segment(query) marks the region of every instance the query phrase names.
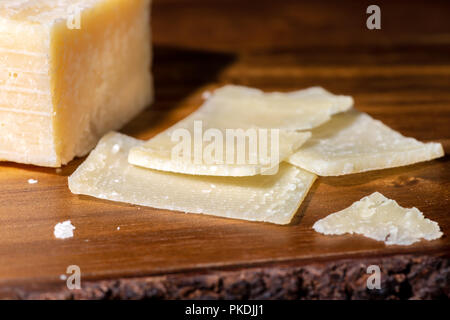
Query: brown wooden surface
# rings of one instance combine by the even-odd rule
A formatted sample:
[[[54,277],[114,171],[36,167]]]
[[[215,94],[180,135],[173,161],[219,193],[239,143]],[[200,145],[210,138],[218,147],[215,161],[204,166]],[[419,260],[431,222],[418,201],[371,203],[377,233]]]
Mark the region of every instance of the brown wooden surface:
[[[244,272],[258,266],[272,271],[285,266],[334,261],[344,258],[357,261],[406,255],[448,257],[450,250],[450,159],[448,155],[438,160],[406,167],[333,178],[320,178],[309,193],[292,225],[280,226],[171,212],[110,202],[70,194],[66,179],[83,160],[75,160],[58,174],[55,170],[10,163],[0,164],[0,296],[13,296],[18,293],[45,292],[52,285],[61,285],[60,275],[72,264],[80,265],[83,280],[92,283],[132,277],[137,282],[152,276],[214,272],[231,269]],[[382,30],[370,31],[365,28],[367,2],[319,1],[216,1],[156,0],[153,10],[153,33],[155,49],[155,65],[156,103],[121,131],[142,139],[149,138],[186,116],[200,105],[202,91],[228,83],[243,84],[267,90],[289,91],[319,84],[335,93],[353,95],[358,109],[366,112],[404,134],[425,141],[440,141],[448,154],[450,147],[450,26],[448,16],[450,5],[449,1],[379,1],[382,11]],[[311,227],[316,220],[343,208],[376,190],[406,207],[416,206],[429,218],[438,222],[445,236],[435,241],[424,241],[407,247],[391,246],[359,236],[324,236],[313,231]],[[53,225],[69,218],[76,227],[74,239],[58,240],[53,237]],[[35,186],[27,183],[29,178],[40,180]]]

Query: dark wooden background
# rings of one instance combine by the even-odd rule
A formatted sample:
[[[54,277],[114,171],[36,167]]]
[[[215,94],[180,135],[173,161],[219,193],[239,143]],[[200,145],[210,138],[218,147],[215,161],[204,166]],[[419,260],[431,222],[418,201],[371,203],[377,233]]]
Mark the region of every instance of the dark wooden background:
[[[109,202],[71,195],[67,187],[67,178],[84,159],[75,160],[58,174],[55,170],[10,163],[0,164],[0,297],[27,298],[373,298],[449,298],[450,163],[447,155],[439,160],[406,167],[333,178],[320,178],[311,190],[292,225],[280,226],[185,214]],[[450,1],[376,1],[382,11],[382,30],[366,29],[366,8],[373,1],[155,0],[153,8],[154,70],[157,102],[121,131],[139,138],[147,139],[183,118],[200,105],[202,92],[230,82],[269,90],[287,91],[318,85],[336,93],[354,96],[357,107],[402,133],[426,141],[439,141],[450,152]],[[445,236],[433,242],[424,241],[407,247],[391,246],[359,236],[324,236],[313,231],[311,227],[316,220],[345,207],[376,190],[408,207],[415,206],[440,224]],[[59,278],[71,264],[79,265],[82,273],[82,290],[69,291]],[[366,290],[366,267],[376,263],[382,268],[382,290]],[[53,239],[53,225],[68,219],[76,226],[75,237],[64,241]],[[26,182],[31,178],[40,180],[35,186]]]

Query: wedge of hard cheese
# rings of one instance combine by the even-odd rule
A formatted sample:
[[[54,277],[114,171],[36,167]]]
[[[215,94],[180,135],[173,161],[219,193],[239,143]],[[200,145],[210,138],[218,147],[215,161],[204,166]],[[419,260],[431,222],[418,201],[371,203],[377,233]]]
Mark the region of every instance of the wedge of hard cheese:
[[[136,115],[151,102],[153,94],[150,72],[151,55],[150,40],[150,0],[1,0],[0,5],[0,160],[4,160],[46,166],[57,167],[67,163],[76,156],[82,156],[88,153],[103,135],[110,130],[119,128]]]
[[[296,153],[289,157],[288,162],[321,176],[335,176],[408,165],[441,157],[445,155],[441,143],[423,143],[413,138],[406,137],[388,127],[381,122],[372,118],[368,115],[355,110],[351,111],[334,116],[332,120],[312,131],[312,136]]]
[[[194,213],[200,213],[224,217],[255,221],[262,221],[280,224],[289,224],[317,176],[287,163],[282,163],[276,175],[259,175],[251,177],[214,177],[177,174],[136,167],[128,163],[128,153],[131,148],[142,145],[142,141],[117,133],[109,133],[103,138],[85,161],[69,178],[69,187],[73,194],[82,194],[104,199],[163,209]]]
[[[295,152],[309,137],[310,133],[299,133],[294,131],[313,128],[329,120],[333,114],[348,110],[353,104],[353,98],[346,96],[336,96],[321,88],[316,87],[288,93],[265,93],[257,89],[230,85],[217,89],[198,110],[185,119],[150,140],[146,144],[132,149],[129,156],[129,162],[135,165],[159,170],[189,174],[224,176],[248,176],[264,173]],[[182,158],[173,154],[184,140],[188,141]],[[240,149],[242,157],[243,161],[238,162]]]
[[[423,214],[416,208],[404,208],[398,205],[396,201],[389,199],[377,192],[376,192],[354,203],[349,207],[341,211],[331,214],[315,223],[313,228],[318,232],[329,235],[340,235],[346,233],[356,233],[379,241],[383,241],[389,245],[409,245],[423,238],[427,240],[433,240],[439,238],[443,235],[437,223],[425,218]]]

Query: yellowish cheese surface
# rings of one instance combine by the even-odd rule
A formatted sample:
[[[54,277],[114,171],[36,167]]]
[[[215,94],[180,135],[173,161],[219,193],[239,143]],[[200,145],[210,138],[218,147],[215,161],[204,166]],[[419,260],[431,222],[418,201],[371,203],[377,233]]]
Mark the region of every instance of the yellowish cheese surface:
[[[408,165],[441,157],[445,155],[441,143],[423,143],[413,138],[406,137],[388,127],[381,122],[372,118],[367,114],[354,110],[334,116],[330,121],[312,131],[312,137],[295,153],[288,158],[288,162],[321,176],[336,176]]]
[[[67,163],[75,157],[87,154],[108,130],[118,129],[151,103],[153,97],[152,80],[150,73],[151,58],[150,35],[150,0],[39,0],[1,0],[0,8],[0,159],[44,166],[57,167]]]
[[[128,154],[130,149],[143,144],[143,142],[118,133],[109,133],[103,138],[85,161],[69,178],[69,187],[72,193],[87,195],[107,200],[123,202],[163,209],[254,221],[262,221],[280,224],[288,224],[294,216],[316,177],[315,175],[286,163],[282,163],[276,175],[260,175],[249,177],[225,177],[201,176],[178,174],[137,167],[128,163]]]

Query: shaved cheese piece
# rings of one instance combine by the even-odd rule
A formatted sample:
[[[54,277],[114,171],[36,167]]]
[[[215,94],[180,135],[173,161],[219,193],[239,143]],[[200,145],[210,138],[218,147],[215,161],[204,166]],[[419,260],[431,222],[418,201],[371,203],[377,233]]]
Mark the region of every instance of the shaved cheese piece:
[[[228,85],[216,90],[204,104],[199,111],[203,113],[207,113],[210,117],[230,119],[232,120],[230,124],[234,124],[233,128],[245,128],[249,127],[272,128],[294,130],[309,130],[329,121],[332,115],[349,110],[353,105],[353,98],[349,96],[342,96],[333,94],[320,87],[314,87],[287,93],[274,92],[270,93],[266,93],[258,89],[232,85]]]
[[[251,176],[259,174],[272,174],[277,172],[279,163],[291,155],[310,138],[311,133],[307,132],[279,131],[260,130],[252,129],[237,131],[230,135],[231,130],[219,129],[211,123],[217,124],[218,120],[201,122],[202,129],[198,129],[206,135],[211,131],[216,135],[212,142],[205,142],[201,139],[197,139],[196,123],[190,118],[182,121],[167,131],[162,133],[147,143],[131,149],[128,158],[129,163],[142,167],[172,172],[197,175],[222,176]],[[172,140],[172,134],[176,133],[178,129],[186,129],[187,137],[177,142]],[[172,153],[187,142],[187,147],[181,151],[178,157]],[[239,161],[240,155],[242,155],[242,161]],[[230,161],[227,159],[233,154]]]
[[[313,227],[315,231],[328,235],[332,234],[339,235],[346,233],[357,233],[379,241],[383,241],[389,245],[409,245],[418,241],[422,238],[429,240],[433,240],[439,238],[443,235],[437,223],[425,218],[422,213],[416,208],[407,209],[399,206],[397,202],[389,199],[377,192],[376,192],[352,204],[350,207],[338,212],[331,214],[315,223]]]
[[[407,138],[366,114],[351,109],[351,111],[337,115],[332,120],[320,127],[312,131],[312,136],[296,153],[289,157],[288,162],[321,176],[335,176],[408,165],[441,157],[445,155],[441,143],[422,143],[413,138]]]
[[[289,93],[265,93],[256,89],[229,85],[216,90],[207,100],[201,108],[182,121],[148,141],[145,145],[130,150],[129,162],[135,165],[158,170],[199,175],[232,176],[249,176],[270,171],[282,161],[295,152],[309,137],[309,133],[299,133],[294,130],[310,129],[329,120],[332,114],[348,110],[353,104],[352,97],[336,96],[321,88],[311,88]],[[178,137],[184,128],[189,139],[188,146],[182,159],[174,159],[173,151],[181,141]],[[261,154],[260,149],[268,152],[262,152],[268,159],[259,156],[257,161],[240,162],[227,160],[231,152],[238,153],[240,148],[246,149],[242,158],[249,159],[256,154]],[[227,148],[230,141],[228,133],[234,129],[241,130],[242,139],[236,139],[235,147]],[[220,143],[216,149],[222,155],[216,159],[212,157],[205,158],[208,154],[207,149],[216,144],[219,139]],[[274,131],[269,129],[279,130],[279,139],[274,139]],[[270,145],[266,145],[261,141],[269,141]],[[250,146],[256,147],[252,152]],[[195,154],[198,149],[200,156]]]
[[[104,199],[163,209],[194,213],[201,213],[224,217],[255,221],[262,221],[280,224],[288,224],[293,217],[315,179],[315,175],[285,163],[280,165],[280,169],[276,175],[260,175],[252,177],[220,177],[198,176],[177,174],[136,167],[128,163],[127,158],[128,152],[132,147],[140,145],[144,142],[116,133],[110,133],[101,139],[99,143],[86,160],[69,178],[69,187],[73,194],[82,194]],[[120,146],[116,152],[115,144]]]

